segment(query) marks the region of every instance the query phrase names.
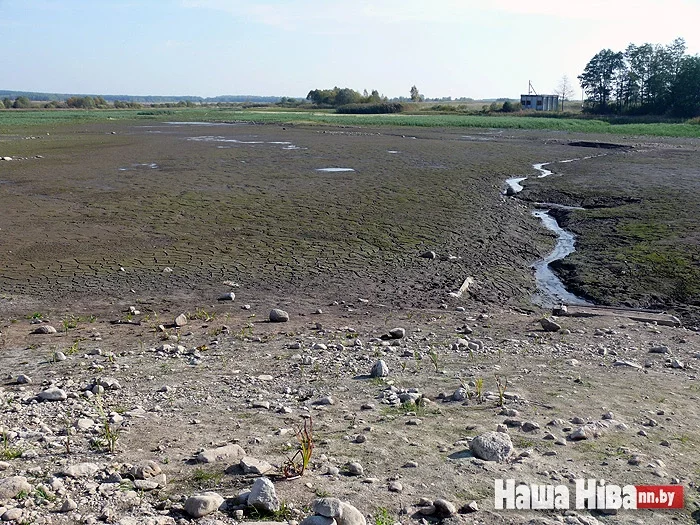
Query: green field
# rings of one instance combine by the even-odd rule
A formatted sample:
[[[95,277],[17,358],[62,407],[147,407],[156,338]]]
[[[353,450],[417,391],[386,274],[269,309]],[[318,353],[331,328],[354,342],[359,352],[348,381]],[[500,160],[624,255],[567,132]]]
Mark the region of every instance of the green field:
[[[250,110],[230,108],[175,108],[167,109],[111,110],[0,110],[0,133],[11,133],[21,129],[32,130],[60,125],[118,120],[156,120],[221,122],[238,121],[287,124],[319,124],[361,126],[386,126],[491,128],[565,131],[583,133],[606,133],[627,135],[700,138],[700,125],[683,123],[632,123],[616,124],[594,119],[534,117],[528,116],[415,114],[369,115],[344,115],[321,111]]]

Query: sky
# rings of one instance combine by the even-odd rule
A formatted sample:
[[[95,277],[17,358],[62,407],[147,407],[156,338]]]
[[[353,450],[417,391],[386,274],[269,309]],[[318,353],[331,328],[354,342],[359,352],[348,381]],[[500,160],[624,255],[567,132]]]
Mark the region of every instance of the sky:
[[[408,96],[414,84],[425,97],[517,98],[527,92],[529,80],[539,94],[553,93],[566,75],[577,99],[581,95],[577,78],[591,58],[603,48],[621,52],[630,44],[669,44],[677,37],[685,38],[689,54],[700,54],[700,0],[540,0],[524,1],[500,0],[0,0],[0,89],[27,91],[106,95],[169,95],[178,96],[257,95],[303,97],[311,90],[345,86],[359,91],[375,89],[388,97]]]

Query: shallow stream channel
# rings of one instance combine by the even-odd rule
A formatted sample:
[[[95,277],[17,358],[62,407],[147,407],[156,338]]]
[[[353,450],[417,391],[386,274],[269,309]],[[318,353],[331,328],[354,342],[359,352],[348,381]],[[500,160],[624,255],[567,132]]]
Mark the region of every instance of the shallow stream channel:
[[[557,240],[554,249],[543,259],[534,264],[537,292],[532,298],[533,303],[545,307],[550,307],[561,304],[570,305],[589,305],[593,304],[568,291],[562,282],[549,267],[555,261],[563,259],[575,251],[575,238],[573,234],[561,228],[554,217],[548,213],[552,209],[580,210],[584,208],[579,208],[550,203],[536,203],[536,208],[531,214],[540,219],[545,227],[557,234]],[[524,189],[521,183],[529,177],[514,177],[506,180],[507,187],[504,193],[507,196],[514,196]],[[553,173],[544,167],[550,163],[543,163],[533,164],[533,169],[539,172],[537,178],[545,178]],[[571,162],[584,159],[571,159],[560,162]]]

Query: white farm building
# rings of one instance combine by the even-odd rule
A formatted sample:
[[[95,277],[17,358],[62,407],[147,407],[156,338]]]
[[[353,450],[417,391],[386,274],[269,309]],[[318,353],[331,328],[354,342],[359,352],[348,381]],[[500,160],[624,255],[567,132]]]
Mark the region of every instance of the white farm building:
[[[521,97],[521,108],[524,110],[549,111],[557,111],[559,108],[559,95],[551,95],[523,94]]]

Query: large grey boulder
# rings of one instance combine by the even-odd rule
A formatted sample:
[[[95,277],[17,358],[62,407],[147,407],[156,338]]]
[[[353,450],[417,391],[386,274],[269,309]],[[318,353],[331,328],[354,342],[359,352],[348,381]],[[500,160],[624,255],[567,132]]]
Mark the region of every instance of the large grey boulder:
[[[271,309],[269,316],[269,320],[272,322],[285,322],[289,321],[289,315],[286,311],[279,309]]]
[[[247,504],[259,510],[270,513],[278,511],[280,507],[280,503],[273,484],[269,479],[265,477],[256,479],[249,494]]]
[[[32,486],[28,483],[27,478],[20,476],[12,476],[4,479],[0,479],[0,504],[7,502],[15,497],[21,492],[30,493],[32,490]]]
[[[185,511],[190,517],[199,518],[217,511],[224,501],[224,498],[215,492],[204,492],[204,493],[192,496],[187,499],[184,506]]]
[[[341,516],[336,519],[338,525],[367,525],[366,520],[363,514],[356,508],[347,502],[341,502]]]
[[[370,372],[370,376],[374,378],[381,377],[385,377],[389,375],[389,368],[383,360],[377,360],[372,367]]]
[[[481,459],[488,461],[503,462],[513,453],[514,448],[510,436],[506,433],[490,431],[475,437],[470,444],[470,449],[473,455]]]
[[[196,461],[202,463],[210,463],[228,460],[239,460],[246,456],[244,449],[240,446],[236,444],[230,444],[224,446],[206,450],[203,451],[196,456]]]

